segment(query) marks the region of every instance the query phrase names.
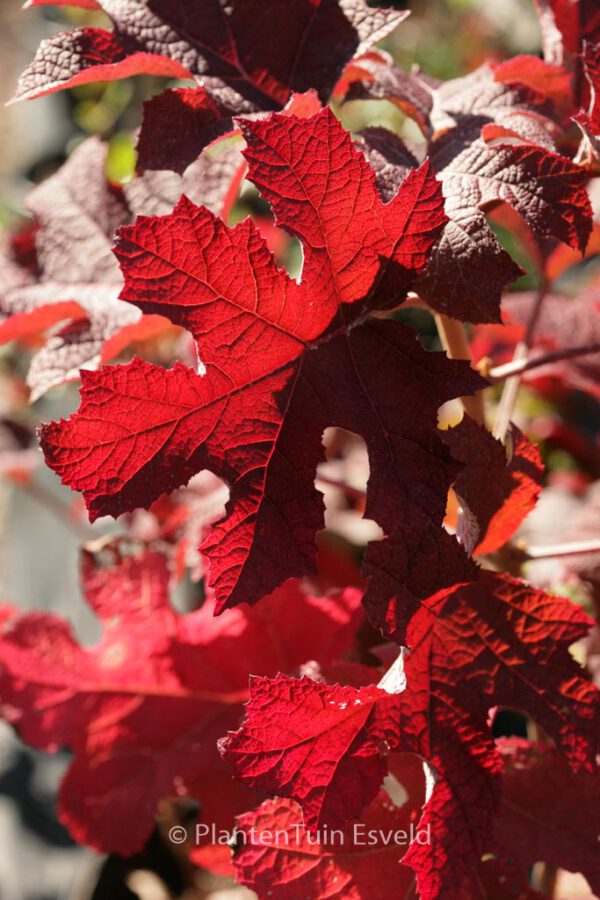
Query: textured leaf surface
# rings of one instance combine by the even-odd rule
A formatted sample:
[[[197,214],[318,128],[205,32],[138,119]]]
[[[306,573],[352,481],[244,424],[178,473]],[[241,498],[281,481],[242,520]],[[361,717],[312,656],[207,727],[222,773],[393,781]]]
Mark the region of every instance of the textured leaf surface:
[[[276,679],[256,678],[251,679],[251,696],[246,708],[246,720],[243,728],[223,739],[220,750],[232,763],[245,784],[253,789],[293,798],[301,805],[307,830],[314,831],[324,825],[336,826],[358,816],[375,797],[387,771],[387,764],[381,748],[386,745],[397,750],[399,705],[396,697],[375,686],[362,688],[319,683],[306,678],[300,680],[279,675]]]
[[[89,553],[83,557],[83,579],[87,601],[103,624],[102,640],[92,648],[79,647],[66,620],[45,613],[7,614],[0,644],[2,713],[31,745],[51,750],[68,745],[76,755],[61,788],[60,813],[76,838],[104,851],[128,854],[140,848],[152,830],[157,803],[162,797],[194,791],[201,797],[204,783],[210,785],[218,758],[215,739],[239,719],[247,691],[248,670],[273,674],[280,669],[291,671],[316,653],[323,662],[334,659],[350,645],[357,622],[360,595],[352,589],[329,597],[313,597],[291,584],[252,613],[235,611],[215,620],[211,603],[187,616],[178,616],[169,605],[167,560],[159,553],[149,549],[136,556],[122,556],[109,548],[96,560]]]
[[[172,170],[180,174],[197,159],[203,149],[219,137],[232,131],[231,113],[219,104],[215,103],[203,87],[167,90],[144,103],[144,116],[137,147],[138,158],[137,171],[152,170]]]
[[[388,695],[380,688],[349,688],[286,678],[254,680],[243,728],[223,741],[222,748],[246,786],[292,798],[301,804],[307,829],[344,824],[344,820],[357,815],[374,794],[387,764],[380,754],[389,749],[415,752],[424,756],[437,772],[437,780],[420,824],[431,832],[431,844],[413,843],[404,862],[416,870],[421,897],[462,897],[463,883],[475,888],[472,874],[486,848],[501,795],[502,762],[490,736],[488,713],[497,704],[528,711],[557,742],[573,768],[592,770],[598,736],[598,694],[568,653],[568,646],[586,632],[591,621],[574,606],[502,576],[485,572],[475,583],[447,589],[443,573],[452,565],[448,550],[437,568],[439,589],[425,598],[407,594],[405,573],[399,575],[395,594],[397,605],[404,604],[403,638],[409,649],[404,666],[407,690]],[[379,543],[369,550],[367,610],[386,599],[393,576],[384,569],[392,558],[413,560],[422,556],[422,571],[435,572],[436,559],[428,554],[426,534],[413,542],[414,529],[407,529],[404,547],[396,534],[392,537],[394,557]],[[430,573],[429,589],[437,587]]]
[[[574,769],[593,767],[598,736],[598,694],[568,653],[568,646],[588,631],[590,620],[576,607],[498,574],[473,572],[473,566],[451,537],[407,527],[379,544],[370,545],[365,571],[370,580],[364,602],[371,620],[409,648],[404,667],[407,684],[401,718],[402,748],[420,752],[434,767],[439,777],[421,823],[430,823],[434,847],[412,846],[405,861],[414,867],[426,896],[462,896],[457,886],[470,877],[468,870],[482,854],[500,794],[501,764],[489,736],[488,711],[496,705],[525,710],[555,739]],[[456,586],[450,586],[453,571]]]
[[[482,207],[501,201],[509,204],[521,215],[532,230],[541,236],[552,235],[570,246],[584,250],[591,231],[591,209],[585,186],[586,182],[584,171],[565,158],[536,147],[504,145],[487,146],[483,141],[478,141],[456,155],[456,148],[463,138],[459,131],[441,139],[432,157],[436,171],[440,173],[448,201],[450,217],[453,209],[463,207],[466,202]]]
[[[589,621],[576,607],[501,576],[484,576],[480,584],[462,588],[444,602],[432,598],[408,629],[406,642],[413,651],[407,656],[406,675],[409,688],[406,695],[411,732],[420,736],[429,722],[429,753],[424,754],[440,775],[422,820],[437,836],[433,850],[413,844],[405,861],[415,869],[419,880],[436,896],[461,896],[461,876],[469,883],[473,866],[483,851],[499,798],[501,765],[491,742],[487,722],[489,709],[497,704],[527,711],[557,742],[574,768],[593,768],[598,736],[598,696],[566,649],[589,628]]]
[[[78,840],[123,856],[144,846],[163,798],[198,798],[201,821],[231,830],[234,817],[273,794],[259,809],[241,816],[235,855],[239,879],[264,897],[405,900],[542,900],[527,884],[536,861],[579,869],[600,888],[596,848],[580,825],[594,826],[600,717],[594,674],[598,638],[582,608],[476,564],[470,555],[500,550],[536,502],[543,474],[538,452],[515,428],[505,449],[471,419],[444,433],[450,399],[480,391],[486,384],[467,364],[424,349],[397,309],[411,290],[411,304],[475,323],[499,323],[503,288],[522,273],[488,227],[486,215],[535,268],[547,297],[506,296],[503,309],[513,324],[492,329],[508,347],[536,313],[532,355],[596,340],[598,298],[593,276],[589,182],[598,160],[598,17],[592,0],[539,0],[546,60],[522,56],[443,84],[417,70],[401,73],[385,50],[373,48],[407,13],[373,8],[364,0],[75,0],[112,20],[112,31],[84,27],[45,41],[19,89],[24,97],[143,72],[188,82],[147,102],[139,143],[139,176],[122,188],[107,182],[105,148],[96,140],[84,142],[57,173],[31,193],[32,224],[5,239],[0,254],[0,335],[32,343],[51,330],[27,377],[34,398],[85,369],[79,412],[42,428],[45,457],[66,484],[83,492],[92,518],[137,511],[120,524],[138,544],[107,540],[84,554],[84,591],[103,628],[99,644],[82,648],[66,621],[51,615],[0,609],[0,710],[35,747],[69,747],[74,758],[61,787],[60,815]],[[343,99],[388,98],[417,123],[423,138],[416,147],[377,127],[353,141],[330,110],[320,109],[334,94],[336,113],[359,122],[372,108],[338,109]],[[583,485],[598,469],[589,432],[575,437],[585,473],[554,472],[557,432],[572,451],[571,408],[564,404],[564,423],[535,411],[532,433],[548,436],[551,478]],[[574,387],[597,397],[597,359],[584,355],[522,376],[552,397]],[[1,470],[31,487],[30,430],[0,422]],[[558,561],[552,570],[588,597],[598,586],[598,553]],[[552,749],[492,737],[523,715],[540,726]],[[212,871],[231,872],[228,847],[208,845],[189,860]],[[577,537],[597,536],[594,489],[580,515],[565,517]],[[179,591],[198,590],[199,610],[183,616],[170,607],[171,570]],[[395,847],[389,831],[419,820],[427,839]],[[138,340],[146,360],[94,369]],[[462,506],[455,537],[443,525],[450,488]],[[365,851],[355,840],[357,817],[382,831]],[[323,584],[360,583],[369,624],[361,618],[359,591],[324,589]],[[340,827],[348,846],[329,847],[324,826]],[[483,564],[519,566],[508,548]],[[19,370],[2,374],[15,394],[23,389]],[[586,249],[585,264],[550,286]],[[256,838],[255,825],[276,831],[275,842]],[[227,227],[245,207],[255,218]],[[374,658],[391,665],[386,673],[366,664]],[[578,150],[572,120],[584,131]]]

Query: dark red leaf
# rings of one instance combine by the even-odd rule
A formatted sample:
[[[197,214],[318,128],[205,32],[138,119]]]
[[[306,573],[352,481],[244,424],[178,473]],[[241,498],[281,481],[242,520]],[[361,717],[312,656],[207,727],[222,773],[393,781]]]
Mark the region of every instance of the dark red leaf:
[[[233,131],[231,112],[214,101],[203,87],[167,90],[144,103],[144,116],[137,147],[138,159],[137,168],[140,173],[146,170],[172,170],[182,175],[186,168],[197,159],[203,149],[216,139]]]
[[[489,726],[489,709],[499,705],[526,711],[554,738],[574,770],[592,771],[597,750],[599,711],[598,693],[569,654],[568,646],[586,634],[592,622],[577,607],[498,574],[478,572],[453,538],[412,523],[369,548],[366,569],[369,582],[364,604],[374,623],[409,648],[404,660],[405,691],[399,678],[391,689],[401,692],[387,695],[380,687],[357,690],[283,678],[255,681],[243,728],[223,741],[223,751],[232,762],[245,785],[292,798],[301,803],[309,831],[324,825],[335,826],[356,815],[374,793],[386,765],[380,754],[385,748],[419,753],[433,766],[438,778],[420,824],[431,832],[431,845],[412,844],[405,861],[417,872],[420,895],[428,898],[469,896],[461,886],[475,887],[473,871],[488,846],[494,814],[500,801],[502,762],[494,747]]]
[[[465,321],[478,322],[500,321],[500,301],[505,286],[523,273],[502,248],[485,220],[484,213],[500,202],[509,204],[539,237],[551,235],[583,251],[591,230],[591,210],[587,196],[585,171],[552,151],[552,136],[558,134],[550,101],[540,92],[517,82],[504,83],[491,66],[484,66],[469,76],[442,84],[431,84],[423,77],[397,72],[398,85],[393,86],[394,72],[382,61],[372,62],[375,74],[363,89],[370,96],[400,96],[400,103],[418,109],[415,114],[429,140],[427,151],[443,187],[449,219],[427,266],[415,288],[434,310]],[[365,152],[377,173],[378,185],[384,199],[392,197],[411,165],[411,153],[393,133],[371,128],[363,134]],[[486,143],[486,139],[519,137],[519,144]],[[418,87],[420,102],[415,106],[414,95]],[[429,95],[430,107],[423,100]]]
[[[168,29],[158,22],[164,43],[159,52],[148,51],[143,43],[123,31],[108,32],[97,28],[80,28],[58,34],[41,42],[34,60],[25,70],[19,80],[14,100],[31,99],[61,90],[93,82],[106,82],[142,74],[184,79],[190,78],[191,74],[186,65],[178,58],[169,58],[167,54]],[[149,26],[156,25],[155,17],[149,16]],[[132,18],[130,9],[128,18]]]
[[[408,687],[405,696],[411,733],[421,740],[426,733],[430,748],[421,750],[439,775],[421,825],[431,825],[435,848],[412,845],[405,862],[416,870],[419,883],[426,883],[433,896],[460,897],[461,874],[469,882],[473,867],[483,852],[500,796],[502,768],[490,738],[487,722],[490,708],[497,705],[526,710],[557,742],[573,768],[593,769],[598,737],[598,694],[568,653],[568,646],[588,630],[590,622],[577,607],[501,576],[486,574],[478,584],[462,588],[446,599],[431,597],[412,621],[405,638],[410,649],[405,668]]]
[[[464,138],[457,129],[440,140],[432,152],[432,161],[441,178],[448,200],[449,216],[455,208],[461,209],[468,203],[482,208],[498,202],[508,203],[518,212],[533,231],[540,236],[554,236],[570,246],[584,250],[591,231],[591,208],[586,189],[586,176],[584,171],[569,160],[540,148],[529,146],[500,145],[488,146],[482,141],[477,141],[465,149],[459,149]]]
[[[490,736],[488,710],[499,704],[529,711],[558,743],[573,768],[592,770],[598,735],[598,696],[566,649],[587,631],[591,621],[575,607],[499,575],[484,574],[477,583],[413,601],[413,614],[404,631],[409,650],[403,666],[408,688],[400,693],[388,694],[380,688],[355,689],[286,678],[254,680],[245,725],[223,741],[222,748],[246,786],[295,799],[303,808],[305,824],[310,831],[341,825],[358,814],[374,795],[385,771],[384,749],[418,751],[433,765],[438,778],[420,824],[432,836],[429,844],[413,843],[404,862],[416,870],[421,896],[428,898],[470,896],[460,886],[469,883],[482,854],[488,849],[494,813],[500,801],[502,764]],[[370,571],[376,596],[385,596],[385,582],[378,581],[376,554],[372,554]],[[396,540],[394,550],[402,552]]]
[[[477,322],[500,321],[500,297],[506,285],[518,277],[523,272],[501,247],[486,221],[475,193],[469,194],[466,186],[462,193],[453,194],[457,187],[444,187],[447,198],[445,207],[451,217],[432,252],[431,260],[416,282],[416,288],[434,309],[460,319]],[[377,183],[383,199],[389,199],[398,189],[410,169],[412,155],[397,137],[384,129],[368,129],[363,135],[365,152],[377,175]]]
[[[386,58],[375,57],[363,61],[349,85],[345,100],[390,100],[417,123],[425,135],[429,137],[432,133],[431,116],[434,104],[435,88],[428,79],[423,78],[419,75],[405,72]]]

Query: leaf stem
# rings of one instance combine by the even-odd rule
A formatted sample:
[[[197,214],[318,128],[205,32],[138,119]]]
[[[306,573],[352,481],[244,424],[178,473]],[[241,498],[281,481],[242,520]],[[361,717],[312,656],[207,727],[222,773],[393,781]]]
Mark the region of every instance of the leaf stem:
[[[510,362],[490,369],[486,376],[494,381],[500,381],[515,375],[519,375],[525,372],[550,363],[600,352],[600,342],[596,342],[588,344],[567,348],[530,359],[528,358],[514,359]]]
[[[449,358],[454,359],[465,360],[471,363],[472,359],[469,345],[464,325],[459,321],[437,312],[434,316],[439,336],[443,346]],[[485,417],[483,396],[480,392],[472,396],[466,396],[460,399],[467,414],[481,425],[485,425]]]
[[[497,412],[495,425],[493,433],[498,440],[504,441],[510,424],[516,402],[521,380],[521,367],[527,364],[533,336],[542,308],[547,291],[547,280],[543,274],[538,288],[535,302],[529,318],[523,340],[516,346],[512,361],[517,367],[517,373],[506,379]]]
[[[600,538],[593,539],[561,544],[535,547],[528,547],[524,548],[524,557],[529,560],[559,557],[589,553],[600,553]]]

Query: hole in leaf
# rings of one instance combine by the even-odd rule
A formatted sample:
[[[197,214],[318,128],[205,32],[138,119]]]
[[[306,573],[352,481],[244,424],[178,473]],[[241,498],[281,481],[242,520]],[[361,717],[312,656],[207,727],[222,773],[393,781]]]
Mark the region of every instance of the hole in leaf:
[[[315,485],[323,494],[325,509],[325,526],[340,535],[353,544],[361,546],[372,540],[380,540],[384,533],[375,521],[364,517],[369,469],[368,453],[366,443],[359,435],[341,428],[326,428],[323,437],[323,442],[327,461],[318,465]]]

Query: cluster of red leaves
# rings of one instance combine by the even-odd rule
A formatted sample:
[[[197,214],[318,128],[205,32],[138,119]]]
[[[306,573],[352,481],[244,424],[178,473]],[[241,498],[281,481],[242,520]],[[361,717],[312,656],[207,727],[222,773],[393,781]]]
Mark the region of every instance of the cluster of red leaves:
[[[62,619],[4,609],[0,653],[0,700],[4,714],[35,747],[71,746],[76,756],[61,788],[60,815],[79,839],[104,850],[131,854],[146,841],[161,797],[187,794],[198,797],[205,821],[249,831],[233,857],[238,880],[267,897],[380,898],[417,892],[423,899],[527,896],[527,870],[538,859],[584,872],[594,889],[600,880],[589,839],[559,831],[565,808],[539,787],[552,778],[570,801],[598,796],[599,692],[568,650],[593,624],[581,608],[473,561],[506,546],[538,498],[544,473],[538,450],[513,426],[510,451],[470,418],[445,433],[437,429],[437,410],[445,401],[484,390],[488,383],[465,362],[427,351],[393,313],[414,289],[435,310],[466,322],[498,323],[503,289],[522,272],[497,241],[484,214],[503,203],[512,207],[537,239],[584,251],[593,227],[586,168],[568,157],[569,71],[526,56],[442,85],[421,73],[405,74],[373,48],[406,14],[369,8],[362,0],[173,3],[101,0],[115,30],[81,29],[46,40],[20,82],[19,97],[32,97],[82,83],[150,73],[194,80],[197,86],[169,90],[148,102],[139,141],[139,176],[122,190],[105,182],[101,144],[90,141],[29,198],[36,226],[6,248],[3,270],[4,340],[35,334],[69,318],[33,362],[35,396],[83,368],[80,409],[69,419],[44,425],[39,434],[47,464],[86,501],[91,520],[154,507],[163,541],[181,530],[176,510],[156,511],[161,499],[207,469],[230,489],[225,514],[208,529],[201,546],[209,598],[197,612],[178,616],[169,605],[169,554],[161,542],[129,555],[115,544],[83,559],[84,592],[105,629],[97,647],[81,648]],[[324,528],[324,509],[314,476],[325,455],[323,433],[333,425],[364,438],[370,467],[364,512],[384,533],[366,548],[362,567],[365,589],[311,592],[297,580],[319,574],[317,534]],[[278,267],[263,235],[250,218],[231,228],[225,221],[245,172],[274,213],[275,224],[300,242],[304,258],[299,281]],[[385,129],[367,129],[355,143],[324,102],[366,99],[392,100],[422,129],[422,146],[410,147]],[[142,359],[86,371],[167,322],[191,334],[198,354],[168,369]],[[492,739],[493,710],[505,706],[528,714],[554,743],[550,749]],[[397,657],[386,674],[356,662],[360,598],[367,616]],[[548,34],[561,31],[572,55],[595,36],[593,10],[582,36],[559,2],[543,9]],[[400,849],[381,840],[372,854],[351,840],[356,821],[380,834],[418,827],[428,836]],[[460,542],[442,527],[450,487],[461,501]],[[589,121],[595,122],[594,67],[587,44],[584,63],[592,85]],[[544,821],[538,841],[526,840],[532,814]],[[335,849],[322,834],[337,827],[347,838]],[[252,836],[267,828],[281,836],[268,847]],[[251,812],[253,791],[276,797]]]

